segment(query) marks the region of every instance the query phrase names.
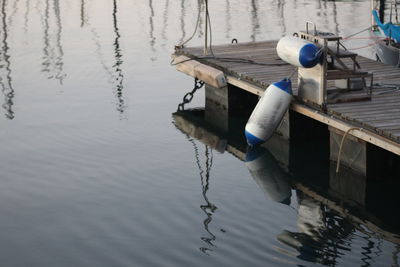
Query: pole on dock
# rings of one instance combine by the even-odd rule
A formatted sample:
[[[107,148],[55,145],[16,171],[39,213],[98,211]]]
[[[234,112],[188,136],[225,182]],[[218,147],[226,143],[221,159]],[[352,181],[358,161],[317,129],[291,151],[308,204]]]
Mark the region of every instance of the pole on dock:
[[[208,10],[208,0],[205,0],[205,40],[204,51],[204,55],[208,55],[208,15],[209,17]]]
[[[384,19],[385,5],[385,0],[380,0],[379,9],[379,15],[380,19],[382,22],[383,24],[385,19],[385,17]]]

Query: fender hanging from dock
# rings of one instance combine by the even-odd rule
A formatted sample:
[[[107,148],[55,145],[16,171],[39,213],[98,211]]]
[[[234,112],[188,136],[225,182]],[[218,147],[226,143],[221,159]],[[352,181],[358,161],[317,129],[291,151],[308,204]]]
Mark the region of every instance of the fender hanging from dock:
[[[268,87],[254,109],[245,127],[245,134],[248,144],[252,146],[260,144],[270,139],[276,129],[279,125],[285,113],[289,108],[292,97],[292,88],[290,79],[286,78],[278,82],[273,83]]]

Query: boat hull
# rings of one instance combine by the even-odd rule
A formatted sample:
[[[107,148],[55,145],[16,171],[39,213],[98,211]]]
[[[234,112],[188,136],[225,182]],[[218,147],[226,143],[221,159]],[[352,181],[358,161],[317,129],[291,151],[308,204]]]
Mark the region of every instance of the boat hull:
[[[400,48],[388,43],[385,41],[380,41],[382,42],[377,42],[374,47],[374,50],[376,54],[378,60],[385,64],[400,67]],[[373,32],[370,34],[375,38],[380,38],[379,33]]]

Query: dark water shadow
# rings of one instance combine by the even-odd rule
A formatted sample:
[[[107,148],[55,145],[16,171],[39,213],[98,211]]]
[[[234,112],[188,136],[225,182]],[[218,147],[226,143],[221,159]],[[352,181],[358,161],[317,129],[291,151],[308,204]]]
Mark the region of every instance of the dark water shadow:
[[[349,254],[365,266],[374,266],[382,257],[384,240],[395,245],[392,255],[394,266],[397,266],[400,243],[400,230],[397,216],[394,212],[399,197],[395,193],[400,187],[397,181],[396,186],[386,183],[380,183],[381,189],[367,180],[367,190],[364,204],[357,204],[356,199],[352,199],[350,194],[342,195],[337,186],[338,182],[329,168],[329,153],[327,157],[328,167],[313,158],[326,154],[318,149],[314,152],[310,153],[311,144],[291,145],[287,151],[284,144],[288,142],[277,136],[272,139],[263,147],[251,154],[246,149],[246,140],[234,133],[226,133],[222,134],[204,119],[204,109],[177,111],[173,115],[175,126],[190,139],[195,138],[209,147],[222,149],[230,153],[235,157],[244,162],[255,182],[270,200],[295,208],[297,215],[297,230],[284,230],[275,237],[282,245],[276,250],[284,255],[294,255],[292,249],[296,251],[296,257],[302,261],[320,264],[327,266],[336,266]],[[355,186],[358,193],[361,189],[356,184],[352,184],[353,180],[360,179],[359,174],[342,172],[340,176],[344,175],[339,182],[346,192]],[[235,127],[229,127],[229,131],[243,132],[246,121],[236,122]],[[292,167],[293,156],[296,156],[296,163]],[[314,146],[322,148],[322,144],[316,144],[314,139]],[[203,193],[208,191],[208,183],[207,187],[203,186]],[[215,235],[210,235],[212,242]],[[205,172],[201,170],[202,179]],[[224,146],[220,144],[226,139]],[[299,163],[298,156],[303,159]]]
[[[9,51],[10,48],[8,42],[8,30],[6,6],[7,1],[3,0],[1,3],[1,23],[0,42],[1,46],[0,53],[0,82],[1,90],[3,94],[4,98],[4,102],[2,106],[5,111],[6,118],[11,120],[15,117],[13,109],[14,102],[14,89],[12,83],[12,74],[10,58]]]

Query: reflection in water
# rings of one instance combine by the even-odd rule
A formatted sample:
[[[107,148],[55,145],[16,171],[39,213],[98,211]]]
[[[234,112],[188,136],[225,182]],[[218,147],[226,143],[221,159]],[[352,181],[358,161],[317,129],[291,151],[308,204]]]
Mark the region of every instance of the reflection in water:
[[[1,3],[1,24],[0,47],[0,84],[2,92],[4,96],[4,102],[2,106],[5,111],[5,116],[9,119],[14,119],[14,113],[12,109],[13,103],[14,94],[14,90],[12,84],[10,61],[10,57],[8,53],[9,49],[7,40],[8,36],[7,18],[6,11],[6,0],[2,0]]]
[[[181,37],[181,41],[180,39],[179,44],[182,44],[184,41],[186,36],[185,25],[184,19],[185,17],[185,4],[184,6],[185,0],[181,0],[181,4],[180,5],[181,11],[180,24],[182,36]]]
[[[338,216],[328,208],[300,191],[297,191],[298,205],[298,223],[299,232],[292,232],[285,230],[276,238],[281,242],[297,250],[299,254],[296,256],[300,259],[310,262],[319,263],[328,266],[336,266],[340,257],[344,255],[344,251],[350,251],[351,243],[349,236],[353,235],[355,231],[354,227],[343,218]]]
[[[287,31],[285,21],[286,21],[284,12],[285,0],[278,0],[278,3],[277,8],[278,14],[281,19],[282,29],[281,34],[282,32],[282,36],[285,36]]]
[[[382,252],[381,248],[380,247],[382,243],[381,239],[380,241],[379,239],[377,244],[376,246],[374,241],[373,241],[371,236],[368,236],[365,238],[367,242],[367,245],[363,247],[363,251],[360,253],[364,256],[361,259],[362,263],[363,262],[362,266],[373,266],[374,260],[374,256],[379,256]],[[375,247],[377,251],[375,253],[374,251]]]
[[[26,4],[24,18],[24,30],[25,34],[26,34],[28,30],[29,16],[28,18],[30,11],[30,0],[26,0],[25,2]]]
[[[398,255],[400,254],[400,245],[396,245],[395,250],[393,252],[392,257],[393,261],[393,265],[391,266],[398,266],[399,261],[400,263]]]
[[[117,79],[110,68],[106,65],[105,61],[104,57],[105,58],[104,54],[102,52],[102,47],[100,41],[100,37],[95,28],[93,27],[92,29],[91,27],[92,39],[96,47],[96,53],[101,65],[108,75],[109,77],[108,82],[112,84],[115,81],[113,80],[117,80]]]
[[[123,81],[124,75],[123,75],[121,66],[123,62],[122,57],[119,41],[120,37],[119,31],[117,23],[117,8],[116,3],[114,0],[113,17],[113,24],[114,32],[116,36],[113,43],[114,49],[113,53],[115,58],[115,62],[112,66],[112,68],[106,63],[105,56],[102,51],[103,49],[100,40],[100,36],[95,28],[91,26],[90,19],[90,15],[85,15],[84,24],[89,26],[92,34],[92,38],[91,38],[94,43],[96,48],[95,51],[99,60],[100,64],[105,71],[108,77],[108,81],[112,86],[112,90],[115,95],[117,99],[117,111],[121,114],[125,111],[125,106],[123,96]]]
[[[336,259],[340,256],[339,249],[349,247],[345,238],[353,232],[354,227],[347,223],[347,228],[343,225],[345,221],[341,219],[337,219],[334,214],[327,212],[327,209],[319,202],[298,191],[297,193],[298,201],[297,199],[298,206],[297,210],[298,214],[297,224],[299,229],[298,233],[292,232],[285,230],[277,237],[278,240],[287,245],[296,249],[299,253],[298,258],[311,262],[321,263],[328,266],[334,266],[336,263]],[[260,187],[273,201],[289,205],[290,204],[291,192],[290,178],[280,167],[276,160],[269,151],[263,148],[248,148],[246,155],[246,165],[254,179]],[[336,231],[342,231],[347,230],[341,233],[336,233]]]
[[[335,1],[332,2],[333,6],[333,22],[335,26],[335,32],[333,32],[337,35],[339,35],[339,24],[337,20],[337,6]]]
[[[259,1],[255,0],[252,0],[251,2],[251,6],[252,24],[252,33],[250,37],[253,42],[256,41],[256,34],[260,33],[259,32],[260,25],[258,15],[258,10],[257,3],[255,3]]]
[[[43,66],[42,72],[48,72],[48,79],[57,79],[62,85],[63,79],[67,76],[63,72],[63,58],[64,54],[61,42],[62,27],[59,0],[53,0],[53,9],[55,21],[56,30],[55,31],[55,41],[51,33],[51,29],[50,25],[54,25],[49,21],[51,20],[50,9],[50,0],[46,0],[45,5],[44,30],[44,46],[43,51],[44,55],[42,64]]]
[[[14,0],[14,2],[12,6],[12,11],[8,19],[8,25],[11,27],[13,24],[13,20],[16,16],[16,14],[18,11],[18,7],[20,0]],[[4,0],[1,2],[5,2],[8,0]]]
[[[166,31],[168,26],[168,18],[169,4],[169,0],[166,0],[164,9],[163,18],[163,26],[161,35],[163,39],[166,42],[162,45],[164,46],[167,41]]]
[[[123,83],[124,75],[123,75],[121,67],[123,62],[122,57],[121,50],[119,42],[120,37],[121,37],[117,23],[117,5],[116,0],[114,0],[113,3],[113,21],[114,31],[116,36],[114,42],[114,49],[115,63],[113,67],[115,68],[116,78],[116,87],[115,92],[117,99],[117,111],[121,114],[123,113],[125,109],[125,105],[123,95]]]
[[[149,0],[149,6],[150,12],[149,23],[150,27],[149,34],[150,46],[153,53],[154,56],[156,54],[155,45],[156,39],[154,35],[154,16],[155,14],[153,6],[153,0]],[[154,61],[157,59],[155,57],[151,57],[151,60]]]
[[[81,0],[81,17],[80,15],[81,19],[81,27],[83,27],[84,26],[86,21],[85,10],[85,0]]]
[[[225,37],[228,39],[230,39],[231,29],[232,31],[231,20],[231,10],[230,1],[228,0],[226,0],[226,24],[227,26],[226,33]]]
[[[246,156],[246,165],[249,170],[251,175],[256,182],[263,191],[269,196],[271,200],[281,203],[289,205],[291,196],[291,187],[289,182],[289,178],[286,174],[280,167],[275,159],[268,150],[261,147],[249,147]]]
[[[205,146],[205,159],[206,157],[205,166],[205,170],[203,170],[200,160],[199,150],[196,144],[192,138],[188,135],[186,135],[188,139],[192,144],[194,149],[195,155],[196,163],[199,169],[199,173],[201,180],[202,190],[202,194],[205,201],[205,205],[200,205],[200,207],[205,214],[206,218],[203,222],[204,229],[208,234],[210,236],[200,237],[207,245],[207,246],[200,247],[200,251],[208,255],[210,251],[214,251],[210,247],[216,246],[212,243],[216,240],[216,237],[209,228],[209,224],[211,223],[212,219],[212,214],[218,209],[214,204],[210,202],[207,196],[207,193],[209,189],[209,185],[210,173],[213,161],[213,157],[212,150],[207,146]]]
[[[198,37],[200,38],[202,37],[204,33],[203,32],[203,16],[200,16],[199,20],[198,29]],[[200,12],[203,5],[201,4],[203,4],[203,0],[198,0],[198,12]]]
[[[254,180],[269,198],[273,201],[289,205],[297,211],[297,231],[289,231],[284,229],[276,238],[285,245],[278,250],[286,255],[294,255],[287,247],[296,249],[295,256],[303,261],[321,264],[327,266],[336,266],[349,256],[354,256],[357,250],[356,261],[362,262],[362,266],[374,266],[384,255],[382,248],[386,242],[378,235],[383,234],[390,240],[394,240],[395,244],[400,244],[399,240],[394,233],[382,231],[375,231],[370,229],[379,229],[379,224],[375,226],[367,218],[371,218],[376,215],[361,215],[358,210],[354,213],[350,212],[349,207],[344,200],[329,196],[329,188],[310,188],[298,180],[299,175],[295,169],[282,164],[286,158],[282,153],[279,140],[270,140],[269,147],[270,151],[262,147],[248,148],[244,157],[244,151],[247,143],[243,137],[238,138],[233,135],[223,136],[210,128],[208,123],[204,119],[204,110],[195,109],[174,113],[175,126],[183,132],[194,146],[197,164],[202,181],[203,196],[207,204],[200,206],[207,216],[203,226],[210,237],[202,238],[211,248],[216,238],[214,234],[209,231],[209,226],[215,206],[209,202],[207,196],[209,171],[212,164],[211,155],[207,149],[209,144],[217,144],[216,140],[222,139],[227,137],[228,143],[224,146],[224,150],[230,147],[228,151],[237,157],[245,161],[246,166]],[[199,157],[199,150],[191,137],[195,138],[206,145],[206,171],[201,168]],[[392,254],[394,266],[397,266],[399,250],[399,245]],[[329,175],[326,177],[316,170],[319,179],[329,179]],[[313,171],[309,171],[307,178],[313,180]],[[210,248],[204,247],[200,249],[205,253],[210,252]],[[291,203],[293,191],[297,199]],[[231,128],[239,131],[243,130],[245,122],[244,122],[241,129]],[[278,162],[275,156],[284,160]]]

